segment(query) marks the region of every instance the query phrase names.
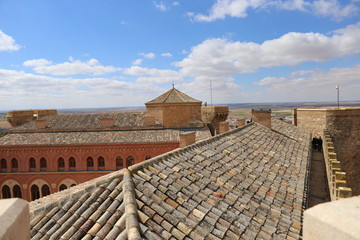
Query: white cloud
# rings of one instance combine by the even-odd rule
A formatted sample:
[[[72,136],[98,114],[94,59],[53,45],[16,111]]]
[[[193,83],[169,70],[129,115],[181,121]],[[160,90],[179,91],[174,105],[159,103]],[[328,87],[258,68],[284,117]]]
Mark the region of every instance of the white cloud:
[[[52,62],[48,60],[44,59],[32,59],[34,60],[29,60],[24,62],[23,65],[27,67],[39,67],[48,65],[52,64]]]
[[[177,82],[182,81],[182,77],[180,73],[176,71],[170,70],[166,70],[151,68],[145,68],[137,66],[132,66],[124,71],[125,74],[135,76],[139,76],[137,79],[138,82],[159,83]]]
[[[163,11],[167,11],[169,8],[162,2],[153,2],[155,7],[160,10]]]
[[[175,1],[171,4],[174,6],[180,6],[180,3],[176,1]]]
[[[359,12],[360,8],[353,4],[349,4],[342,7],[340,3],[336,0],[318,0],[313,2],[314,11],[317,15],[324,16],[329,16],[337,20],[340,20],[346,17],[351,16]]]
[[[52,64],[52,62],[45,59],[39,59],[29,60],[23,63],[24,66],[34,67],[34,71],[41,74],[62,75],[91,74],[94,75],[100,75],[121,70],[120,68],[116,68],[112,66],[103,66],[99,61],[95,59],[91,59],[85,62],[79,60],[75,60],[71,57],[68,58],[70,62],[66,62],[58,64]]]
[[[27,73],[19,71],[0,69],[0,102],[7,104],[1,106],[2,109],[16,109],[53,108],[98,107],[140,106],[142,106],[147,101],[155,97],[164,90],[156,86],[147,83],[131,82],[110,78],[87,78],[83,79],[75,78],[59,78]]]
[[[264,78],[271,80],[266,83],[267,88],[263,95],[266,97],[271,97],[276,101],[305,101],[323,101],[336,100],[336,93],[335,86],[340,85],[341,94],[342,100],[359,100],[360,84],[358,77],[360,74],[360,64],[358,64],[353,66],[345,68],[333,68],[327,71],[322,71],[317,69],[310,71],[304,71],[308,75],[300,77],[297,77],[298,73],[292,73],[287,77],[276,78],[272,77]],[[264,79],[256,84],[265,86],[265,84],[260,84]]]
[[[4,33],[0,30],[0,51],[16,51],[20,49],[20,46],[17,44],[16,44],[14,39],[10,36]]]
[[[144,57],[148,59],[153,59],[157,56],[153,53],[147,53],[141,52],[143,53],[139,53],[139,55]]]
[[[208,14],[193,13],[191,12],[187,14],[192,21],[209,22],[228,17],[245,18],[247,16],[249,9],[259,10],[273,8],[285,10],[295,10],[311,12],[316,15],[321,16],[330,17],[340,21],[343,18],[351,16],[360,12],[356,2],[343,5],[337,0],[318,0],[314,1],[294,0],[217,0],[212,6]]]
[[[162,56],[165,57],[172,57],[172,54],[170,53],[163,53]]]
[[[136,59],[133,63],[133,65],[141,65],[143,60],[144,59],[138,58],[140,59]]]
[[[193,47],[190,54],[186,58],[179,62],[175,63],[175,65],[182,68],[181,72],[187,76],[227,76],[235,74],[254,72],[263,67],[267,67],[296,65],[306,61],[318,62],[325,61],[335,57],[343,56],[360,52],[360,22],[354,25],[350,25],[345,28],[334,31],[329,35],[325,35],[318,33],[288,33],[276,39],[266,41],[261,44],[250,42],[233,42],[223,38],[209,39],[198,45]]]
[[[266,85],[270,85],[272,84],[284,82],[287,79],[283,78],[267,77],[264,78],[258,82],[257,82],[254,84],[262,86]]]

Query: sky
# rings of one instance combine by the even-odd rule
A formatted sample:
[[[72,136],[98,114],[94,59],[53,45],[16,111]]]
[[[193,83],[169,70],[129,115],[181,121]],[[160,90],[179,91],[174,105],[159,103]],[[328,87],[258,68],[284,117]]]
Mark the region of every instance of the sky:
[[[337,101],[336,85],[340,90],[340,101],[360,100],[360,0],[187,0],[52,0],[0,0],[0,110],[124,107],[140,106],[174,87],[194,98],[210,104],[270,102],[294,102]]]

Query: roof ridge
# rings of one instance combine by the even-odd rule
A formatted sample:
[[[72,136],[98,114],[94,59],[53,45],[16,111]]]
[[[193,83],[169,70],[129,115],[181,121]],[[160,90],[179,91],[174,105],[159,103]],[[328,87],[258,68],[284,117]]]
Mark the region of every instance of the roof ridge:
[[[140,231],[140,226],[138,220],[138,212],[136,200],[135,195],[135,189],[133,183],[131,174],[129,170],[124,168],[123,188],[122,190],[124,195],[123,195],[125,207],[126,230],[127,234],[128,240],[140,240],[142,239]]]

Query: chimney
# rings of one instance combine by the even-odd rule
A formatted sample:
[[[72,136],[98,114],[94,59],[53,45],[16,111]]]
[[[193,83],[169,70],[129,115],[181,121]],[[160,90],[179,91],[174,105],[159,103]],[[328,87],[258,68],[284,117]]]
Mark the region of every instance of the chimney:
[[[152,126],[156,125],[155,118],[154,116],[144,116],[144,125],[147,126]]]
[[[179,134],[180,140],[180,148],[182,148],[195,143],[195,137],[196,139],[195,132],[193,131],[189,131],[187,132],[183,132]]]
[[[294,108],[292,112],[293,117],[292,121],[293,125],[297,126],[297,108]]]
[[[36,127],[39,128],[45,128],[49,125],[48,124],[47,120],[36,120]]]
[[[238,120],[238,125],[236,126],[240,127],[245,126],[246,120],[244,119],[238,119],[237,122]]]
[[[271,109],[252,109],[252,121],[263,125],[269,128],[271,128]]]
[[[112,118],[101,118],[100,120],[99,118],[101,126],[104,127],[113,127],[115,123],[114,119]]]
[[[219,125],[219,134],[221,134],[229,131],[229,122],[220,122]]]

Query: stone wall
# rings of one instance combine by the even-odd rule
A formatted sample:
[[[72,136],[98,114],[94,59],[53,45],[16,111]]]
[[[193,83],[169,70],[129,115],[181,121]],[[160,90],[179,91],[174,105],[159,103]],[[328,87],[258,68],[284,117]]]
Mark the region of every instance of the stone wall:
[[[341,107],[339,108],[329,108],[301,109],[297,109],[297,118],[295,121],[300,128],[306,129],[312,132],[314,138],[315,136],[320,137],[324,129],[327,129],[331,135],[337,155],[337,159],[341,162],[343,168],[347,175],[347,181],[351,189],[353,195],[360,195],[360,108]]]
[[[349,185],[353,192],[353,195],[360,195],[360,109],[341,109],[337,110],[332,110],[327,112],[327,128],[333,139],[335,150],[336,150],[338,159],[341,163],[347,175],[347,181]]]
[[[57,115],[57,110],[51,109],[49,110],[25,110],[11,111],[7,112],[7,121],[14,127],[19,126],[25,123],[33,121],[35,119],[40,118],[46,116],[53,116]]]
[[[312,132],[313,136],[314,137],[318,137],[322,136],[323,131],[326,127],[326,115],[327,111],[328,110],[319,108],[315,109],[300,109],[300,108],[293,112],[293,121],[294,125],[295,125],[301,128],[306,129]],[[297,118],[294,112],[296,113],[297,111]]]

